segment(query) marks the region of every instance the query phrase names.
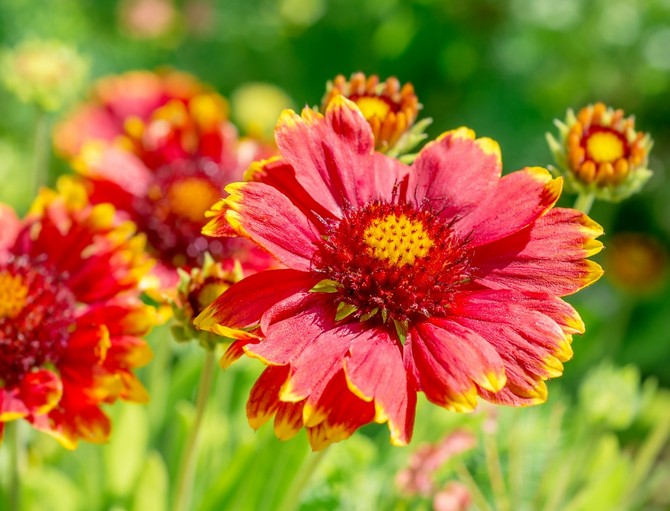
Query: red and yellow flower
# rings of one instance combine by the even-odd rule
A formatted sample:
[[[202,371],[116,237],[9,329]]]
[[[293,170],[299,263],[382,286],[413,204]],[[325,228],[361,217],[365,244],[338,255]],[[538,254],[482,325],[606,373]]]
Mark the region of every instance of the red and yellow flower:
[[[649,134],[636,131],[634,117],[624,117],[624,112],[619,109],[615,110],[602,103],[597,103],[583,108],[576,115],[569,109],[565,123],[556,121],[559,131],[559,141],[547,133],[547,139],[555,159],[559,167],[556,172],[564,177],[570,190],[582,194],[593,194],[596,198],[609,201],[620,201],[638,191],[653,174],[648,168],[648,157],[653,143]]]
[[[204,213],[221,197],[225,185],[238,179],[258,148],[238,145],[236,129],[227,119],[227,104],[224,98],[206,88],[189,75],[173,72],[166,73],[131,72],[121,76],[105,78],[97,85],[94,103],[82,107],[72,117],[61,124],[56,133],[56,147],[62,154],[71,158],[74,168],[81,174],[93,203],[111,202],[123,214],[137,224],[160,263],[156,270],[165,286],[170,288],[178,281],[174,268],[199,266],[206,251],[219,259],[239,259],[247,267],[263,266],[269,259],[253,249],[246,240],[211,240],[200,234],[205,221]]]
[[[0,205],[0,363],[0,433],[5,422],[23,418],[39,430],[52,435],[68,448],[74,448],[79,440],[104,443],[110,433],[110,422],[101,405],[121,399],[136,402],[146,402],[148,398],[145,388],[133,373],[134,369],[148,362],[151,357],[150,349],[141,338],[155,324],[155,312],[140,301],[141,283],[153,263],[143,252],[143,238],[136,236],[131,223],[116,223],[111,205],[90,205],[82,188],[61,179],[58,193],[43,189],[25,220],[19,220],[9,207]]]
[[[324,113],[331,102],[338,96],[343,96],[355,103],[370,125],[375,140],[375,150],[395,156],[406,153],[427,136],[422,132],[431,121],[427,119],[415,125],[419,110],[421,106],[411,83],[407,83],[401,86],[397,78],[391,77],[381,84],[378,75],[367,76],[361,72],[356,72],[348,80],[342,75],[338,75],[333,81],[328,83],[326,93],[322,101],[321,109]]]
[[[577,312],[559,297],[575,292],[599,278],[603,270],[586,257],[599,251],[602,228],[581,212],[553,207],[561,191],[562,179],[553,179],[543,168],[527,168],[502,177],[499,144],[463,128],[447,133],[424,147],[411,167],[374,150],[374,136],[363,114],[355,104],[340,96],[331,102],[324,116],[306,108],[301,116],[286,110],[278,123],[275,136],[282,158],[269,161],[255,181],[228,185],[229,196],[216,204],[205,232],[212,236],[244,235],[272,254],[288,268],[262,271],[233,285],[195,320],[198,327],[235,339],[221,359],[224,368],[245,353],[269,365],[252,388],[246,411],[251,425],[256,428],[274,416],[276,435],[286,439],[304,427],[314,450],[348,437],[359,427],[372,421],[388,424],[393,444],[406,444],[412,436],[417,392],[422,391],[431,402],[454,411],[472,411],[479,396],[492,402],[518,406],[542,403],[548,395],[545,380],[561,375],[564,362],[572,357],[571,337],[585,328]]]

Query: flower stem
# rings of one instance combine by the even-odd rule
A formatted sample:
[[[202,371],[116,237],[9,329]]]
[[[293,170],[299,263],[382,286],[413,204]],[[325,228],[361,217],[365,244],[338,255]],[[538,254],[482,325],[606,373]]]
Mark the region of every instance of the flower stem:
[[[480,511],[494,511],[464,463],[459,461],[455,467],[455,471],[458,478],[468,489],[474,503]]]
[[[278,511],[288,511],[292,509],[297,509],[300,496],[306,487],[315,471],[316,467],[320,464],[328,448],[312,453],[311,453],[303,467],[282,500]]]
[[[35,125],[35,133],[33,153],[33,194],[36,195],[40,188],[48,184],[48,161],[50,145],[49,121],[47,112],[38,107],[37,111]]]
[[[589,213],[594,202],[595,196],[593,193],[580,193],[577,198],[574,205],[574,209],[576,209],[586,214]]]
[[[8,500],[9,510],[16,511],[20,510],[20,498],[21,494],[20,489],[20,475],[21,461],[20,457],[21,451],[21,441],[19,429],[19,421],[15,420],[5,424],[6,435],[9,448],[9,461]]]
[[[196,400],[196,410],[194,422],[189,432],[183,453],[177,481],[177,491],[173,509],[176,511],[183,511],[191,508],[189,505],[192,488],[195,469],[195,464],[197,457],[197,444],[201,425],[211,389],[215,365],[215,357],[214,350],[206,350],[206,354],[200,378]]]
[[[495,432],[491,433],[484,432],[484,448],[487,467],[490,479],[497,511],[508,511],[511,509],[507,493],[499,455],[499,450],[497,444]]]

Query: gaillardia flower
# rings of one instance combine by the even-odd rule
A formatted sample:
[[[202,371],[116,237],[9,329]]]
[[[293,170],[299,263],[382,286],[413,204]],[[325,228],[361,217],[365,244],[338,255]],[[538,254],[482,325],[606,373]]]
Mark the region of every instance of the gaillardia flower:
[[[247,408],[250,424],[257,428],[274,415],[276,435],[286,439],[305,426],[313,450],[350,436],[357,428],[372,421],[388,424],[393,444],[406,444],[412,436],[417,391],[422,391],[433,403],[454,411],[472,411],[479,396],[496,403],[527,406],[546,400],[546,379],[562,374],[562,363],[570,358],[572,334],[584,331],[577,311],[559,298],[594,282],[602,273],[598,265],[584,258],[601,250],[601,228],[581,212],[553,207],[561,191],[561,179],[552,179],[546,169],[529,168],[501,177],[501,156],[497,143],[463,128],[447,133],[424,147],[411,167],[375,151],[373,133],[357,105],[341,97],[333,99],[324,117],[306,108],[300,116],[286,110],[276,128],[276,140],[282,157],[267,164],[265,181],[229,184],[229,196],[217,203],[205,231],[212,236],[244,235],[277,257],[288,268],[263,271],[234,284],[195,320],[198,327],[235,339],[220,361],[224,367],[245,353],[269,364],[252,389]]]
[[[559,130],[559,140],[548,133],[547,140],[558,167],[555,172],[565,177],[567,186],[570,191],[582,194],[591,194],[598,199],[617,202],[626,198],[640,190],[653,173],[647,168],[649,152],[653,144],[650,135],[635,130],[635,124],[632,116],[626,118],[623,111],[606,107],[602,102],[584,107],[575,115],[572,110],[568,110],[565,123],[557,120],[555,122]]]
[[[227,104],[224,98],[180,73],[152,74],[138,72],[104,79],[97,86],[99,101],[88,108],[82,107],[79,112],[61,125],[60,150],[67,155],[69,146],[76,149],[71,162],[85,183],[93,203],[113,203],[118,211],[133,221],[146,236],[151,250],[160,263],[155,270],[166,288],[174,287],[178,279],[174,268],[190,268],[202,264],[204,253],[208,252],[218,259],[238,259],[246,266],[263,265],[269,258],[253,251],[250,243],[242,239],[226,241],[208,239],[200,233],[205,221],[204,213],[222,196],[224,185],[240,179],[250,156],[239,150],[236,130],[227,118]],[[92,129],[85,141],[79,130],[86,120],[96,118],[91,111],[109,121],[109,132],[99,133]],[[71,143],[66,135],[71,129],[78,134],[77,143]]]
[[[132,224],[114,222],[114,209],[108,205],[90,206],[83,189],[61,180],[59,193],[43,189],[25,220],[20,221],[9,207],[0,207],[0,434],[5,422],[24,418],[37,429],[52,435],[68,448],[74,448],[80,439],[93,442],[104,442],[110,434],[110,422],[100,406],[120,399],[137,402],[147,402],[148,394],[132,370],[148,362],[152,354],[141,337],[154,325],[155,311],[139,301],[140,283],[152,264],[143,251],[143,239],[134,235]]]
[[[422,132],[432,120],[426,119],[415,125],[420,105],[411,83],[406,83],[401,87],[397,78],[391,77],[381,84],[378,75],[365,76],[362,72],[353,74],[348,82],[343,75],[338,75],[333,82],[328,82],[326,93],[322,101],[321,109],[324,113],[331,102],[338,96],[343,96],[356,103],[371,127],[375,143],[375,150],[395,156],[406,153],[427,136]]]

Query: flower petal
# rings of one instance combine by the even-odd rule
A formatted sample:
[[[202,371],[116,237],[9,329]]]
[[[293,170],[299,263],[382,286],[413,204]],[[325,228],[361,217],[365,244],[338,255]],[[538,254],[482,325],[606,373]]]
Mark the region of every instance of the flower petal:
[[[420,205],[424,199],[437,202],[445,217],[462,216],[473,210],[494,191],[502,170],[500,152],[497,143],[488,138],[475,140],[473,131],[462,128],[444,134],[436,140],[425,145],[414,162],[410,178],[408,197]]]
[[[41,415],[47,413],[57,405],[63,394],[63,384],[60,377],[53,372],[48,370],[38,370],[26,374],[21,382],[20,391],[21,399],[33,415]]]
[[[263,183],[247,182],[227,185],[226,190],[230,195],[221,201],[217,207],[217,217],[203,228],[203,233],[212,236],[229,236],[229,232],[221,227],[221,214],[236,233],[248,238],[262,247],[286,265],[294,269],[305,271],[309,270],[312,256],[319,239],[319,234],[316,228],[290,200],[272,187]]]
[[[500,390],[505,385],[505,375],[502,362],[497,352],[473,329],[465,328],[451,320],[435,319],[419,323],[411,332],[405,347],[409,346],[419,386],[430,401],[454,411],[470,411],[476,406],[477,386],[484,387],[494,391]]]
[[[349,357],[344,360],[344,369],[349,387],[356,395],[365,401],[375,401],[375,420],[380,423],[388,421],[391,437],[391,442],[395,445],[406,445],[411,439],[413,430],[416,401],[416,392],[407,380],[401,351],[397,343],[384,330],[377,329],[369,331],[355,339],[352,343]]]
[[[596,281],[604,273],[598,264],[585,258],[602,250],[602,243],[594,239],[602,233],[602,228],[587,216],[575,210],[556,208],[539,218],[535,224],[511,236],[478,248],[473,259],[473,265],[478,268],[477,282],[491,288],[498,289],[509,288],[523,291],[546,292],[560,296],[571,294]]]
[[[236,283],[223,293],[194,320],[194,324],[200,329],[212,331],[216,333],[223,327],[226,333],[221,335],[236,338],[241,335],[241,338],[257,337],[242,329],[256,325],[260,322],[262,316],[270,307],[292,295],[312,288],[320,279],[308,273],[287,269],[277,269],[264,271],[250,276]]]
[[[476,246],[498,240],[519,231],[536,220],[553,206],[560,195],[562,187],[562,179],[553,179],[547,170],[539,167],[532,167],[508,174],[500,180],[492,195],[480,203],[476,209],[462,218],[454,227],[460,232],[470,238],[472,246]]]
[[[10,207],[0,203],[0,264],[4,263],[8,256],[8,252],[15,242],[20,229],[20,222],[13,209]]]
[[[478,333],[497,351],[503,361],[507,378],[506,392],[492,394],[489,389],[480,389],[480,395],[494,402],[524,405],[540,403],[546,399],[546,387],[544,380],[561,375],[563,368],[562,362],[569,360],[572,355],[572,332],[579,331],[581,322],[573,309],[568,306],[563,308],[557,303],[558,299],[549,295],[529,295],[509,290],[493,291],[489,290],[462,295],[454,306],[455,321]]]

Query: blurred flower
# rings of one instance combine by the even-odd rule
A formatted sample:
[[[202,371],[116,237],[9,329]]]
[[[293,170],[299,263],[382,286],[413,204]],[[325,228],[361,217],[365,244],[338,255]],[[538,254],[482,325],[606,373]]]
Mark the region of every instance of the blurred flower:
[[[454,431],[448,435],[441,441],[435,444],[423,444],[411,455],[407,467],[398,472],[395,479],[396,485],[401,492],[406,495],[416,495],[429,496],[435,493],[436,489],[433,478],[437,471],[452,458],[476,446],[476,438],[472,432],[464,429]]]
[[[668,253],[665,247],[655,238],[648,234],[628,232],[614,234],[609,244],[609,248],[606,252],[605,265],[609,279],[616,285],[629,293],[638,294],[650,293],[660,289],[665,283],[668,273]]]
[[[543,402],[548,394],[544,380],[562,374],[562,362],[570,359],[572,334],[584,331],[578,313],[560,298],[593,282],[603,273],[598,265],[584,258],[599,251],[601,228],[581,212],[553,207],[562,186],[542,168],[529,168],[502,177],[499,145],[464,128],[447,133],[423,148],[412,167],[374,151],[373,132],[356,104],[339,95],[330,102],[325,117],[306,107],[301,116],[286,110],[276,128],[276,140],[282,157],[266,163],[259,181],[232,184],[225,188],[230,195],[215,206],[204,232],[213,236],[247,236],[289,268],[259,272],[232,286],[195,320],[198,327],[235,339],[221,361],[225,367],[245,353],[270,364],[252,390],[246,410],[252,427],[258,427],[274,415],[276,435],[286,439],[305,426],[313,450],[350,436],[358,427],[373,421],[389,424],[393,444],[406,444],[412,436],[417,391],[423,391],[431,402],[455,411],[471,411],[479,395],[498,404],[529,405]]]
[[[274,128],[277,119],[283,110],[292,106],[292,100],[283,90],[274,85],[266,83],[247,83],[237,88],[231,95],[232,113],[237,124],[241,128],[242,132],[254,138],[271,141]]]
[[[178,18],[178,12],[173,4],[171,0],[122,0],[118,6],[118,17],[120,26],[130,35],[139,39],[151,39],[158,38],[167,34],[174,28]]]
[[[459,482],[451,481],[442,489],[436,493],[433,499],[433,507],[434,511],[466,511],[471,508],[472,498],[467,487]]]
[[[393,76],[380,84],[378,75],[365,76],[362,72],[353,74],[348,82],[343,75],[338,75],[333,82],[328,83],[326,93],[322,101],[321,111],[325,112],[333,99],[339,96],[344,96],[356,104],[370,125],[375,140],[375,150],[395,156],[407,152],[427,136],[422,132],[431,120],[426,120],[414,126],[420,106],[412,84],[407,83],[401,87],[399,81]]]
[[[235,127],[227,120],[227,105],[224,98],[207,90],[190,76],[179,73],[155,74],[135,72],[104,79],[97,86],[97,101],[83,107],[60,126],[56,139],[57,148],[72,157],[73,166],[83,178],[93,202],[109,202],[137,224],[140,231],[146,234],[150,248],[161,263],[156,270],[166,289],[172,287],[178,280],[175,268],[201,265],[206,251],[216,259],[239,260],[246,269],[264,268],[271,259],[246,241],[240,239],[227,242],[205,238],[200,231],[205,222],[204,214],[221,196],[225,185],[242,177],[242,169],[261,151],[257,146],[240,152]],[[76,138],[68,136],[77,130]],[[88,139],[83,130],[89,128]]]
[[[206,252],[202,268],[192,268],[189,274],[183,270],[179,269],[180,281],[177,287],[177,295],[172,304],[174,321],[172,328],[173,336],[177,341],[182,342],[197,340],[207,349],[213,349],[222,338],[205,331],[194,329],[193,320],[222,293],[234,283],[242,279],[243,273],[240,264],[236,261],[233,267],[226,269],[221,263],[215,262]]]
[[[143,252],[143,238],[134,235],[134,225],[114,222],[114,209],[109,205],[89,206],[83,189],[61,178],[58,192],[43,190],[25,219],[21,222],[10,208],[0,205],[0,376],[0,430],[4,422],[24,418],[36,428],[52,435],[67,448],[75,448],[79,439],[104,443],[110,434],[110,423],[100,406],[120,399],[137,402],[147,402],[147,392],[132,371],[148,362],[152,353],[140,336],[146,334],[155,321],[154,311],[139,300],[142,280],[153,263]]]
[[[76,96],[83,85],[88,73],[88,63],[79,55],[75,49],[63,43],[56,41],[29,40],[10,50],[3,50],[0,56],[0,76],[6,87],[22,101],[34,104],[44,111],[55,111],[61,109],[64,104]]]
[[[555,120],[559,130],[559,141],[548,133],[547,140],[559,168],[554,172],[565,177],[568,190],[581,194],[594,194],[597,199],[617,202],[639,191],[653,173],[647,168],[648,157],[652,144],[650,135],[635,130],[633,116],[625,118],[623,110],[613,110],[600,102],[583,108],[576,116],[569,109],[565,123]]]

